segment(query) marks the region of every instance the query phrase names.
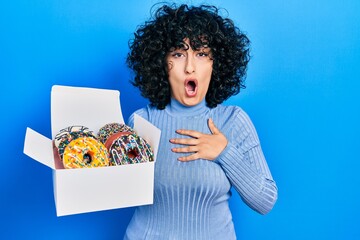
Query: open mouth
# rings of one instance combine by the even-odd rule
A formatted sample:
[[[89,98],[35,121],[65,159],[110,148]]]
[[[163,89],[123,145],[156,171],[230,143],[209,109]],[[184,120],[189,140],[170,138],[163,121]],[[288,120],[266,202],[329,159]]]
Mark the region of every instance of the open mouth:
[[[185,86],[186,94],[188,97],[192,97],[196,95],[197,91],[197,80],[195,79],[189,79],[185,81]]]

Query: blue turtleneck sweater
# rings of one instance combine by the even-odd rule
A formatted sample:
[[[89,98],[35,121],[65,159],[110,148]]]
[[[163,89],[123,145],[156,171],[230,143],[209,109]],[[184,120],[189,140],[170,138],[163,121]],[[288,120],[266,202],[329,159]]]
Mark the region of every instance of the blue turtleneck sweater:
[[[187,107],[172,99],[170,104],[163,111],[150,106],[134,112],[149,121],[161,130],[161,137],[157,160],[155,164],[154,191],[154,204],[137,207],[128,228],[124,239],[138,240],[151,239],[185,239],[198,240],[223,239],[230,240],[236,238],[232,217],[228,203],[232,186],[239,193],[242,199],[249,207],[262,214],[266,214],[271,210],[277,199],[277,187],[272,177],[262,151],[256,131],[251,121],[245,112],[240,107],[219,105],[214,108],[208,108],[205,101],[191,107]],[[168,142],[172,138],[186,137],[178,135],[175,131],[179,129],[188,129],[210,134],[207,122],[208,118],[212,118],[216,126],[227,138],[228,144],[221,154],[213,161],[201,159],[187,162],[181,162],[176,159],[183,153],[173,153],[170,148],[177,146]],[[133,114],[129,120],[128,124],[133,127]]]

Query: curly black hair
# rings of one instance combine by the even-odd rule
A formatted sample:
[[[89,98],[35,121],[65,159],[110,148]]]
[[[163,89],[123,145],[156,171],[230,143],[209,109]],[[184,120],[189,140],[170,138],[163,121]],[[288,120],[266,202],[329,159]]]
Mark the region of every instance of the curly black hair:
[[[213,70],[208,91],[205,98],[207,105],[211,108],[215,107],[230,97],[239,93],[241,88],[245,88],[244,80],[245,81],[247,66],[250,59],[250,39],[234,25],[233,21],[227,18],[220,16],[220,10],[214,6],[202,5],[197,7],[184,4],[178,7],[174,4],[172,5],[163,5],[154,12],[153,18],[146,22],[138,28],[134,34],[134,39],[129,41],[130,52],[128,54],[126,61],[128,65],[133,71],[135,75],[131,83],[140,89],[142,96],[149,99],[151,105],[155,106],[159,109],[164,109],[170,101],[171,95],[170,85],[168,79],[168,69],[166,59],[167,54],[175,48],[184,48],[184,38],[190,39],[191,46],[194,50],[204,46],[211,48],[211,56],[213,60]]]

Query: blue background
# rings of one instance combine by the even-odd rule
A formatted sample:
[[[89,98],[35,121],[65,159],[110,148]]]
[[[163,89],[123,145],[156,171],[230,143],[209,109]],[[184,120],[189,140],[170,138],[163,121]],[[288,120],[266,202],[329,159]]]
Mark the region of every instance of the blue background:
[[[279,189],[279,199],[272,212],[264,217],[247,208],[235,193],[230,201],[238,239],[360,239],[359,221],[360,207],[359,153],[360,145],[360,112],[358,92],[360,85],[360,1],[355,0],[251,1],[228,0],[210,1],[206,3],[227,8],[230,18],[247,33],[252,42],[252,59],[249,66],[246,89],[225,103],[239,105],[250,115],[257,129],[268,162]],[[0,68],[1,92],[0,96],[2,136],[1,141],[2,151],[0,173],[1,194],[0,205],[0,239],[121,239],[134,208],[120,209],[61,217],[56,217],[51,170],[22,154],[26,127],[30,127],[46,136],[51,137],[50,112],[50,91],[53,84],[116,89],[120,90],[124,117],[147,103],[129,83],[130,73],[125,64],[128,42],[137,26],[148,19],[150,7],[157,1],[118,1],[112,0],[92,1],[36,0],[28,1],[14,0],[0,3]],[[187,1],[196,4],[202,1]]]

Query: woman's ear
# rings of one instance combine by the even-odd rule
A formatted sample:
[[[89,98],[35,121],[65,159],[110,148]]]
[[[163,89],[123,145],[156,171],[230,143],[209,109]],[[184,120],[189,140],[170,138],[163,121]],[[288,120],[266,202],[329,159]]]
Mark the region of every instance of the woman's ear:
[[[167,61],[167,69],[165,70],[170,71],[171,70],[173,66],[173,62],[171,61]]]

